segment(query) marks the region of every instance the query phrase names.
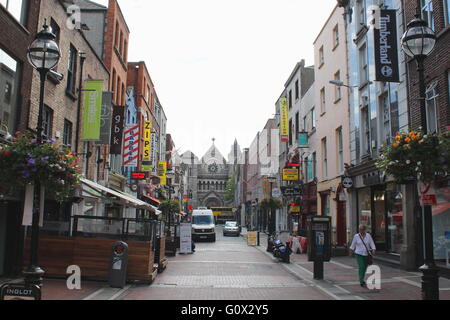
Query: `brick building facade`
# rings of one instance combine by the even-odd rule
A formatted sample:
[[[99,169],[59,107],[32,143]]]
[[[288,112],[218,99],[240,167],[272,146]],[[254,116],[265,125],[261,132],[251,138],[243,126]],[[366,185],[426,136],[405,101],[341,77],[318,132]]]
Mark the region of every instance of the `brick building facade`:
[[[430,106],[427,114],[430,130],[437,128],[440,132],[450,125],[450,110],[449,106],[450,102],[449,82],[450,64],[450,19],[449,8],[446,8],[447,0],[427,0],[422,2],[424,6],[422,13],[422,18],[428,21],[428,14],[434,15],[434,21],[429,25],[434,31],[437,38],[435,48],[425,60],[425,80],[427,88],[427,104],[436,106],[436,114],[434,117],[434,107]],[[409,79],[408,88],[410,123],[412,129],[416,129],[421,126],[421,119],[417,65],[413,59],[409,59],[408,66],[408,77]],[[405,0],[404,5],[405,23],[413,20],[416,13],[417,1]],[[431,11],[425,11],[425,6],[432,7]],[[435,117],[436,123],[430,123]]]
[[[39,17],[40,25],[46,20],[56,34],[61,53],[61,58],[55,70],[64,75],[64,79],[60,81],[49,76],[46,85],[44,100],[45,105],[44,112],[44,132],[48,137],[67,144],[76,146],[76,130],[79,130],[81,138],[83,116],[80,117],[81,122],[77,123],[79,99],[81,99],[81,108],[83,108],[83,93],[80,94],[79,84],[81,72],[81,61],[80,54],[84,52],[85,60],[83,67],[83,81],[89,79],[104,80],[104,91],[108,90],[109,72],[81,31],[76,29],[71,30],[65,25],[68,17],[64,3],[58,0],[42,1]],[[83,153],[83,167],[88,169],[85,173],[88,178],[95,181],[104,179],[103,175],[105,163],[98,163],[99,155],[95,153],[95,148],[102,148],[91,143],[89,150],[93,155],[86,160],[86,147],[82,151],[82,143],[78,140],[78,150],[72,149],[79,153]],[[39,99],[40,81],[38,72],[34,70],[32,79],[31,100],[27,124],[29,128],[36,128],[39,109]],[[34,33],[38,32],[40,27]]]

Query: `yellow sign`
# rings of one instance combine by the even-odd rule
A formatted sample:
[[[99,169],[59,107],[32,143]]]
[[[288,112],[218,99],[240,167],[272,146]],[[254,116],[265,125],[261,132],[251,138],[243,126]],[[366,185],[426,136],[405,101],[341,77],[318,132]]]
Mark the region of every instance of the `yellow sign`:
[[[280,127],[281,141],[284,142],[289,142],[289,113],[287,103],[287,99],[283,97],[280,101],[280,112],[281,116]]]
[[[290,213],[300,213],[301,211],[301,210],[300,206],[295,206],[290,208]]]
[[[247,232],[247,244],[250,246],[257,246],[257,232]]]
[[[151,134],[152,122],[150,121],[145,121],[144,124],[144,150],[143,161],[151,161]]]
[[[166,185],[167,184],[167,180],[166,176],[167,172],[167,163],[164,161],[160,161],[158,164],[158,176],[161,180],[160,184],[162,185]]]
[[[291,168],[289,169],[283,169],[283,181],[298,181],[299,179],[299,169],[295,168]]]

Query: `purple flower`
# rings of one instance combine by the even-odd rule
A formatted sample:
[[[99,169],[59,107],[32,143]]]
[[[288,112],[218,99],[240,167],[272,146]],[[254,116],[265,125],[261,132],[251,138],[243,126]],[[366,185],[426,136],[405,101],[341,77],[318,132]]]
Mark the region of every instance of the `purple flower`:
[[[33,159],[30,159],[26,162],[31,165],[35,165],[36,163],[37,162]]]

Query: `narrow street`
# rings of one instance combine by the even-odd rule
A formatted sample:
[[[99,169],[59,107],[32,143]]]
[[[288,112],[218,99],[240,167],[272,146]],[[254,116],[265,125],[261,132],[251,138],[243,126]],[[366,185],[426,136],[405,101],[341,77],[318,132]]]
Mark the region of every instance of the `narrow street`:
[[[167,269],[157,277],[153,284],[149,285],[129,283],[124,289],[111,288],[104,282],[82,281],[82,290],[67,290],[65,280],[46,279],[43,284],[43,300],[241,300],[259,300],[263,301],[280,300],[421,300],[421,273],[411,272],[381,264],[380,268],[382,273],[381,290],[370,290],[360,287],[357,278],[356,262],[350,257],[334,257],[331,262],[325,264],[325,280],[313,280],[313,262],[308,262],[305,254],[292,254],[290,264],[282,264],[265,252],[266,239],[264,234],[261,235],[261,246],[257,247],[246,246],[245,235],[239,237],[223,237],[221,227],[217,227],[217,239],[216,243],[196,242],[196,253],[186,255],[178,254],[174,257],[170,257]],[[440,299],[450,301],[450,279],[440,277]]]
[[[175,257],[169,259],[169,266],[155,281],[151,286],[134,286],[124,293],[117,299],[134,300],[182,300],[252,300],[329,299],[330,297],[288,271],[277,261],[256,248],[247,246],[244,237],[223,237],[221,227],[217,227],[217,239],[216,243],[204,242],[197,242],[195,254],[183,255],[179,254]]]

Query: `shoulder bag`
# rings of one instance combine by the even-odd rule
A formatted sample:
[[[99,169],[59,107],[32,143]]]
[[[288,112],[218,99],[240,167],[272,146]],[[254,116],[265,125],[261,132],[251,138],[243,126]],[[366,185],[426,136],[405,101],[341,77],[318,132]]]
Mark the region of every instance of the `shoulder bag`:
[[[368,254],[368,265],[372,265],[373,263],[373,257],[369,250],[368,249],[365,243],[363,237],[362,239],[361,234],[359,234],[359,236],[364,246],[365,247]]]

